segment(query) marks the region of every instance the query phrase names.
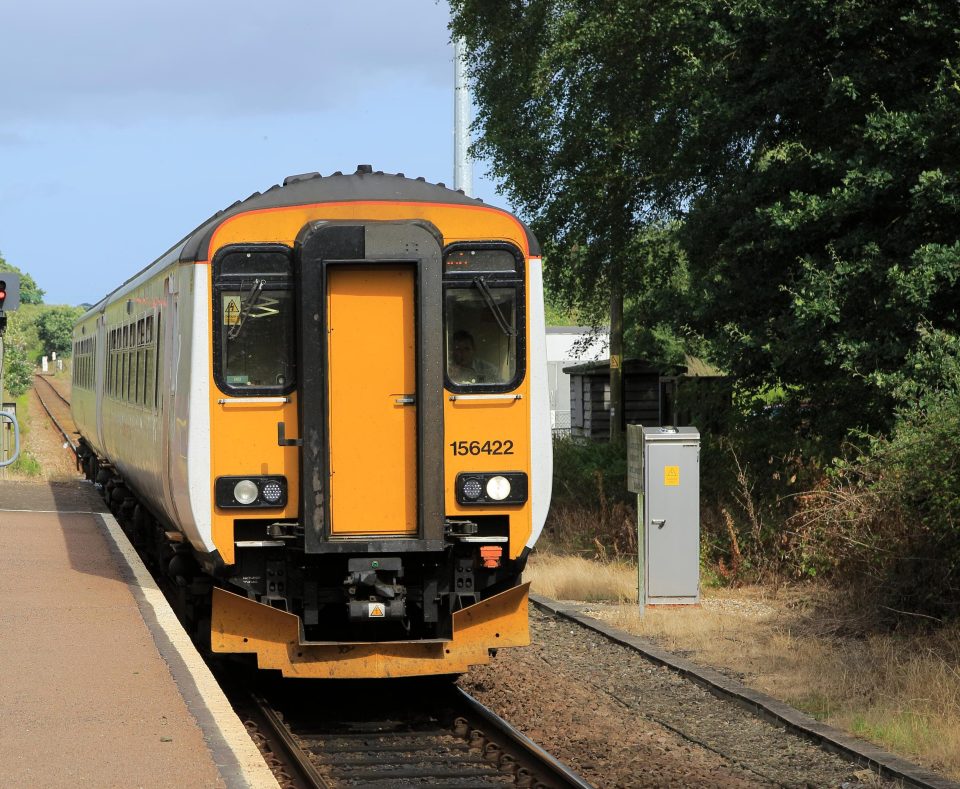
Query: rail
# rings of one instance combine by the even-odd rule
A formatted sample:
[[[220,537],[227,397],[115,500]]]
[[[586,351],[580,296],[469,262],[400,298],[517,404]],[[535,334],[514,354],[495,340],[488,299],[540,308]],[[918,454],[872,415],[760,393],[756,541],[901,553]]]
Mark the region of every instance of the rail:
[[[35,386],[34,391],[40,404],[50,419],[64,438],[76,457],[79,451],[79,446],[53,414],[48,404]],[[66,406],[70,407],[70,401],[61,394],[52,383],[39,374],[34,375],[35,380],[43,381],[49,391],[52,391]]]
[[[293,709],[281,690],[250,693],[256,714],[248,717],[247,726],[258,730],[260,740],[267,743],[284,771],[285,785],[327,789],[351,786],[395,788],[420,786],[527,787],[534,789],[589,789],[591,785],[461,689],[435,680],[390,680],[390,689],[381,681],[355,685],[336,700],[325,695],[322,704],[312,705],[301,693]]]

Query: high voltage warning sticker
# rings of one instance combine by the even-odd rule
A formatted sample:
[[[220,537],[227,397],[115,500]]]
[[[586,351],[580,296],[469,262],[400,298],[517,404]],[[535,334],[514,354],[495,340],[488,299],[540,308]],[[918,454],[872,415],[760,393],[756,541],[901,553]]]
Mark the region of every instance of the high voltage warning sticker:
[[[664,486],[680,486],[680,470],[679,466],[664,466]]]
[[[383,604],[377,603],[368,603],[368,617],[373,618],[385,618],[385,608]]]
[[[241,307],[241,298],[238,296],[230,296],[225,298],[223,306],[223,324],[230,326],[237,325],[239,322]]]

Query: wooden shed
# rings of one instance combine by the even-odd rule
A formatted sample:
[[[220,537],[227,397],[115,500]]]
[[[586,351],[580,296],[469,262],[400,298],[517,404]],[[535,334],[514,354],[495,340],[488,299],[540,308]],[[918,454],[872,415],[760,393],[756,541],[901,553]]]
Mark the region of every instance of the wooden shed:
[[[609,438],[610,420],[609,359],[562,368],[570,377],[571,436],[605,440]],[[670,381],[684,368],[672,367],[668,370],[662,370],[638,359],[628,359],[624,362],[622,375],[624,411],[621,415],[621,422],[624,429],[627,424],[639,424],[647,426],[661,425],[665,416],[663,409],[664,403],[669,400],[663,391],[665,383],[669,389]]]

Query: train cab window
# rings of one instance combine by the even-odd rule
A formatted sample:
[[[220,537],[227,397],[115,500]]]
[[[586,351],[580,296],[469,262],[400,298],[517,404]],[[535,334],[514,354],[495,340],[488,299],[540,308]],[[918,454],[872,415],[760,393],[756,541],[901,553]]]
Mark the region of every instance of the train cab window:
[[[477,246],[456,245],[448,250],[444,259],[444,308],[447,387],[454,391],[507,391],[516,387],[522,379],[524,370],[524,333],[522,259],[518,251],[508,245],[491,243]]]
[[[229,248],[220,254],[215,264],[215,343],[218,362],[215,366],[217,384],[223,391],[238,395],[275,394],[289,392],[295,384],[295,333],[292,265],[289,250],[271,246],[261,249],[253,247]]]

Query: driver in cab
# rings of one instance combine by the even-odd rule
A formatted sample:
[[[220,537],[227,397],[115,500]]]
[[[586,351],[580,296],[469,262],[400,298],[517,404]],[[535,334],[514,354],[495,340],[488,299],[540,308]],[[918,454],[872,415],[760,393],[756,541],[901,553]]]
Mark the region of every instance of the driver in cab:
[[[476,348],[474,339],[471,333],[465,330],[459,330],[453,333],[450,363],[448,367],[448,376],[453,383],[460,384],[466,384],[499,383],[500,377],[494,365],[476,356]]]

